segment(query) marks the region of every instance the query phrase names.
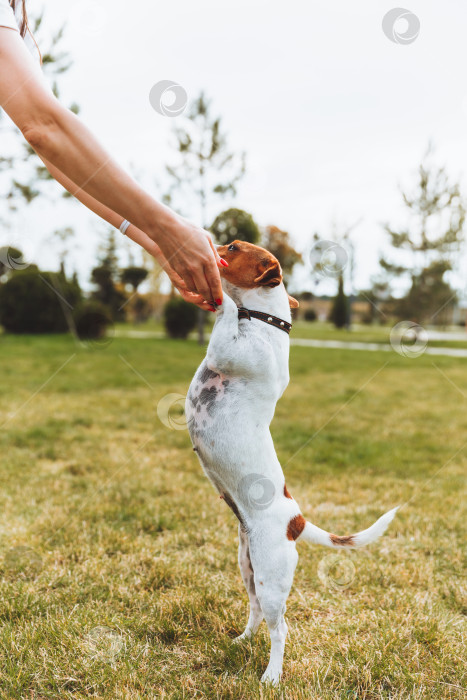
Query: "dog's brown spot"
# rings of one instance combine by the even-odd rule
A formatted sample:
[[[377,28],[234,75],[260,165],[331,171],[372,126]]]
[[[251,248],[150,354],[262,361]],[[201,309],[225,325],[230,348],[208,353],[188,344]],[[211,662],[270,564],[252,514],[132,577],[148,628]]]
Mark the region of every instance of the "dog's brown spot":
[[[305,528],[306,522],[305,518],[300,514],[295,516],[289,521],[287,529],[287,539],[291,541],[295,541],[301,534]]]
[[[330,539],[333,544],[339,546],[353,546],[354,542],[354,535],[339,536],[334,534],[330,534]]]
[[[287,488],[286,484],[284,484],[284,496],[287,498],[292,499],[292,497],[290,493]]]

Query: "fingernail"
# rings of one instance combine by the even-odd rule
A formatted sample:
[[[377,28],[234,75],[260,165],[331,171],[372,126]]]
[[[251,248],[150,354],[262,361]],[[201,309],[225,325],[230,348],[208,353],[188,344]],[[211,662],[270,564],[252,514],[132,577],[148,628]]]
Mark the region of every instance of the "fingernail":
[[[212,308],[209,309],[210,311],[215,313],[216,311],[216,309]]]
[[[220,262],[224,267],[228,267],[229,266],[227,262],[224,259],[220,258]]]
[[[217,299],[216,302],[216,303],[218,306],[222,304],[222,300],[221,299]]]

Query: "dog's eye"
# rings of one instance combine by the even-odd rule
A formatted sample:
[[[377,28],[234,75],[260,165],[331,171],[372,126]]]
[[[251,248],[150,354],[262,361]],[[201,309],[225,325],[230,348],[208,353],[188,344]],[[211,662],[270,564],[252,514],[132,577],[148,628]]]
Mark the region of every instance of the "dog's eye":
[[[230,246],[229,244],[228,251],[234,251],[238,250],[237,246],[233,244],[231,244]]]

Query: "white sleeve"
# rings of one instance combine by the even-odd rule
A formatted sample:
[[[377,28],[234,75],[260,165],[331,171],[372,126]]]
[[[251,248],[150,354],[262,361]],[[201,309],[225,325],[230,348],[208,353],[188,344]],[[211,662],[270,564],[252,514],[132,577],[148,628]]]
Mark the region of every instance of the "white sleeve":
[[[18,25],[13,10],[9,4],[8,0],[0,0],[0,27],[7,27],[18,31]]]

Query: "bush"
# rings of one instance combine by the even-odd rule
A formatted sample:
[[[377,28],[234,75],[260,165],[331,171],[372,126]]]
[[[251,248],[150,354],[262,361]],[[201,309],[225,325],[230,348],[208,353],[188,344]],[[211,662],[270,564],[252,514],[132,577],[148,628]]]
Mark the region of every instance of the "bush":
[[[19,334],[26,333],[59,333],[68,331],[68,326],[63,308],[64,303],[69,307],[74,307],[81,300],[81,291],[77,283],[68,281],[62,273],[41,272],[36,269],[28,268],[27,270],[14,272],[8,281],[0,287],[0,322],[6,331]]]
[[[112,324],[111,312],[104,304],[94,301],[87,301],[80,305],[76,310],[74,317],[78,337],[82,340],[93,340],[105,337],[108,327]]]
[[[167,333],[171,338],[180,338],[185,339],[192,330],[196,327],[197,319],[197,308],[193,305],[186,302],[181,297],[175,297],[168,301],[164,308],[164,322]]]
[[[317,320],[317,315],[315,310],[313,309],[307,309],[304,314],[304,319],[309,322],[312,322]]]

